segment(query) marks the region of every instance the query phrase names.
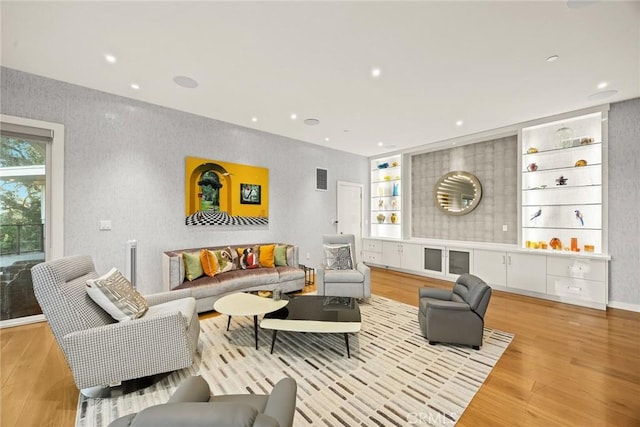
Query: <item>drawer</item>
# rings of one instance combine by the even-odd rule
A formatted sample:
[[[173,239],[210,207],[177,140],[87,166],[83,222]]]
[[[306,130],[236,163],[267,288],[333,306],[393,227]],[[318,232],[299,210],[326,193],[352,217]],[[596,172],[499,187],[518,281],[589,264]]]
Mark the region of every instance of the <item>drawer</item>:
[[[382,241],[378,240],[367,239],[363,239],[363,249],[364,251],[375,252],[382,252]]]
[[[607,304],[605,282],[593,281],[582,279],[562,277],[561,276],[547,275],[547,293],[568,299],[594,302],[602,304]]]
[[[606,282],[607,278],[606,263],[608,261],[603,260],[557,257],[547,256],[547,273],[550,275],[572,278],[584,279],[593,281]]]
[[[369,263],[382,265],[382,254],[379,252],[375,252],[363,251],[363,260],[365,263]]]

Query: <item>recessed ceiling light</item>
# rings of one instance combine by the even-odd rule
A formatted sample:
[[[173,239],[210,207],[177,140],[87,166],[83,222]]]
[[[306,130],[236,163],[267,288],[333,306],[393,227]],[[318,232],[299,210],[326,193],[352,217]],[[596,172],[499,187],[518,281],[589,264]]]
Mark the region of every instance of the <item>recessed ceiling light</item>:
[[[198,82],[191,78],[186,76],[174,76],[173,81],[178,85],[185,88],[194,88],[198,87]]]
[[[116,63],[117,61],[116,57],[110,54],[106,54],[105,56],[105,60],[109,63]]]
[[[463,121],[461,120],[457,120],[455,124],[459,127],[463,125]]]
[[[547,63],[548,62],[553,62],[559,59],[559,56],[557,55],[553,55],[546,58]]]
[[[376,144],[380,147],[382,147],[384,145],[382,141],[381,141]]]
[[[608,86],[608,82],[600,82],[597,86],[598,89],[603,89],[607,87]]]
[[[325,137],[324,139],[326,142],[330,141],[330,138],[329,137]]]
[[[258,121],[257,117],[252,117],[251,120],[253,122],[257,122]]]
[[[140,89],[140,86],[138,84],[134,83],[133,82],[130,86],[131,88],[136,90]]]
[[[596,100],[600,100],[608,98],[618,93],[618,91],[616,90],[605,90],[607,91],[603,91],[597,92],[588,96],[588,100],[592,100],[592,101]]]
[[[306,125],[313,126],[317,125],[321,122],[317,119],[312,118],[308,118],[304,120],[304,122]]]
[[[381,69],[377,67],[373,67],[375,68],[372,68],[371,73],[372,77],[379,77],[381,74]]]
[[[296,120],[297,118],[297,114],[293,113],[290,115],[290,117],[292,120]]]

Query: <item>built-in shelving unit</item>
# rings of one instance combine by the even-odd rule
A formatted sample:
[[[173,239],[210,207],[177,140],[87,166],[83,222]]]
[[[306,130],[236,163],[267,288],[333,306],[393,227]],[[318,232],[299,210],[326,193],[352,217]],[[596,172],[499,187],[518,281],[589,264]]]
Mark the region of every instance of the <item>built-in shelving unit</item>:
[[[572,250],[576,254],[587,252],[598,254],[607,253],[603,238],[603,149],[602,112],[589,114],[543,124],[522,129],[522,206],[522,247],[527,248],[552,250],[551,245],[552,238],[561,243],[560,250]],[[577,245],[571,246],[572,239],[577,239]]]
[[[401,196],[402,168],[400,155],[395,155],[376,159],[371,162],[371,209],[370,216],[371,232],[370,237],[401,238],[402,234],[402,201]]]

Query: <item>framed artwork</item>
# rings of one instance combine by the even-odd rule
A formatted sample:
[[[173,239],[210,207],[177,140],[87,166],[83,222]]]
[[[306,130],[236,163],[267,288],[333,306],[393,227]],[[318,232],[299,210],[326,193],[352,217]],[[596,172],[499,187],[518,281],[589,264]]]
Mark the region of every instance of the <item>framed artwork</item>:
[[[261,204],[261,186],[256,184],[252,184],[240,183],[240,204],[253,204],[257,205]]]
[[[185,198],[185,225],[233,226],[266,226],[269,222],[269,172],[267,168],[251,165],[237,164],[218,160],[190,157],[186,157],[185,182],[186,187]]]

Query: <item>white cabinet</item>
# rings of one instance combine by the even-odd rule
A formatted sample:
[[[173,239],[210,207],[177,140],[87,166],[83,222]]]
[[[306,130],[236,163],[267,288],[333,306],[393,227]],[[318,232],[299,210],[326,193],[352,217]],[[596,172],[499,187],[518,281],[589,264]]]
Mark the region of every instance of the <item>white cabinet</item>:
[[[512,252],[506,252],[483,250],[474,250],[474,263],[473,274],[479,277],[490,285],[535,292],[545,294],[547,287],[547,275],[546,277],[547,261],[545,255],[532,254]]]
[[[371,212],[370,210],[371,237],[398,238],[402,238],[402,201],[401,196],[402,168],[400,155],[393,156],[375,159],[371,163]]]
[[[512,288],[541,293],[546,293],[546,255],[540,255],[521,253],[507,253],[507,288]]]
[[[551,249],[549,242],[560,243],[560,249],[569,249],[576,252],[606,253],[606,241],[603,237],[603,224],[606,181],[606,176],[603,172],[603,153],[606,149],[606,139],[601,125],[606,112],[597,112],[590,114],[569,118],[522,129],[522,158],[521,165],[522,199],[521,214],[523,247],[535,249]]]
[[[416,271],[420,269],[421,257],[419,245],[404,243],[399,243],[388,241],[382,241],[382,256],[383,262],[382,264],[388,267],[392,267]]]
[[[547,257],[547,293],[558,297],[561,301],[586,305],[605,310],[608,299],[607,292],[607,261],[603,260],[574,257]]]
[[[382,241],[373,239],[363,239],[363,257],[362,261],[366,263],[371,264],[382,265]]]
[[[469,249],[441,246],[423,246],[423,256],[422,271],[431,276],[444,278],[455,281],[461,274],[470,273],[473,261],[473,251]]]

